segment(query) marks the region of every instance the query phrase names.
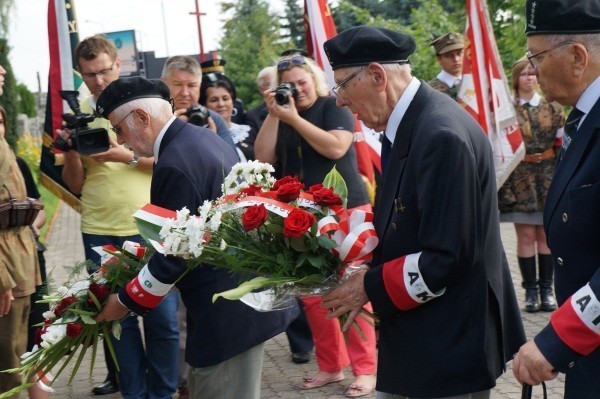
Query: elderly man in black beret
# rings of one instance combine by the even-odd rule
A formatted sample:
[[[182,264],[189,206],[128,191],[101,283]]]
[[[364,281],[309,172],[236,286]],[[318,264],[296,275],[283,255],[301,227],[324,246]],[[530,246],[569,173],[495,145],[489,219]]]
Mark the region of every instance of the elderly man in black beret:
[[[455,101],[412,76],[408,58],[416,50],[413,38],[399,32],[361,25],[344,31],[324,44],[337,84],[332,90],[336,93],[338,106],[348,106],[368,128],[384,132],[382,153],[383,183],[374,223],[380,241],[367,270],[355,273],[343,284],[323,297],[322,306],[331,310],[330,316],[335,317],[350,312],[350,321],[369,300],[380,319],[377,389],[379,398],[489,398],[496,381],[517,349],[526,340],[507,263],[500,237],[493,156],[489,141],[480,127]]]
[[[119,320],[130,310],[143,317],[161,302],[173,286],[177,286],[188,311],[186,361],[192,368],[188,376],[188,385],[191,398],[259,398],[264,345],[264,341],[282,332],[298,313],[297,307],[284,311],[260,313],[238,301],[219,301],[212,303],[212,294],[236,287],[239,282],[224,269],[216,269],[207,265],[193,269],[180,279],[186,269],[186,262],[180,258],[155,254],[139,274],[120,292],[111,296],[96,320]],[[195,214],[205,200],[214,200],[220,195],[223,178],[237,161],[237,156],[231,147],[211,131],[205,128],[186,123],[173,115],[168,86],[163,82],[134,77],[115,80],[104,89],[97,101],[97,112],[110,121],[120,144],[126,144],[139,156],[154,157],[155,163],[151,186],[151,204],[176,211],[185,207]]]
[[[600,0],[573,1],[569,0],[528,0],[526,4],[526,29],[528,49],[527,56],[546,98],[573,107],[566,124],[562,150],[547,197],[544,212],[544,224],[549,248],[552,252],[555,268],[556,296],[560,307],[551,317],[550,322],[535,338],[520,349],[513,363],[513,372],[519,381],[534,385],[555,378],[559,372],[566,373],[565,398],[600,399],[600,215],[598,211],[600,202],[600,47]]]

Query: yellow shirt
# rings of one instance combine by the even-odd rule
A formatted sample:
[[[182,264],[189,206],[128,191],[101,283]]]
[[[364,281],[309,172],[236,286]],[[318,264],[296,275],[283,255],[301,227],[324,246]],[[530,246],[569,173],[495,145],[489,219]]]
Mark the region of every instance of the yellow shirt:
[[[133,168],[120,162],[109,162],[101,164],[86,156],[81,156],[85,172],[85,179],[81,195],[82,207],[82,231],[88,234],[118,236],[125,236],[139,234],[134,222],[132,214],[145,204],[150,202],[150,188],[152,171]],[[108,120],[99,117],[87,126],[91,128],[105,127],[111,137],[116,140],[116,134],[110,130],[111,125]],[[86,100],[81,102],[81,111],[87,113],[93,113],[92,105]]]

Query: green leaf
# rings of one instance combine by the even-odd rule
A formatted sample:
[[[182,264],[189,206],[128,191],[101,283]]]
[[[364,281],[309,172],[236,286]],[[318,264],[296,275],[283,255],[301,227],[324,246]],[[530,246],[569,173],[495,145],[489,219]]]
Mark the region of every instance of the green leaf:
[[[283,226],[281,225],[271,223],[267,223],[263,225],[266,232],[275,235],[279,235],[283,234]]]
[[[116,321],[113,321],[111,330],[114,337],[119,340],[122,332],[122,328],[121,324],[118,320],[114,320]]]
[[[268,286],[272,286],[288,282],[292,282],[298,279],[290,278],[273,278],[265,277],[261,276],[245,282],[241,284],[236,288],[226,291],[220,293],[214,294],[212,299],[213,303],[220,297],[230,300],[238,300],[247,294],[251,292]]]
[[[318,242],[321,247],[328,250],[334,248],[338,247],[338,246],[337,242],[333,240],[326,235],[320,235],[318,238]]]
[[[293,249],[299,252],[307,252],[310,248],[306,244],[303,238],[301,237],[299,238],[290,238],[290,244]]]
[[[317,268],[319,268],[322,266],[323,262],[323,258],[319,256],[309,256],[308,259],[309,263],[313,266]]]
[[[347,203],[348,191],[347,186],[343,178],[334,165],[330,172],[326,175],[323,181],[323,186],[328,188],[332,188],[334,192],[338,194],[342,199],[344,207]]]
[[[161,227],[140,219],[134,218],[136,225],[141,236],[146,240],[152,240],[160,242],[162,241],[159,234]]]
[[[96,321],[90,316],[86,314],[81,314],[80,316],[82,321],[86,324],[96,324]]]

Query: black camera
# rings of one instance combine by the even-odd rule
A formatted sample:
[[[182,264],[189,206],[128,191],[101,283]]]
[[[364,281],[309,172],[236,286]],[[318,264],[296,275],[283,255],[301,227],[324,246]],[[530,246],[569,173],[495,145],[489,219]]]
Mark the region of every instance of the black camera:
[[[110,147],[107,129],[101,128],[89,128],[88,124],[94,121],[95,117],[93,115],[81,112],[77,98],[79,94],[78,91],[72,91],[64,90],[59,92],[60,96],[67,102],[74,114],[67,113],[62,115],[63,122],[65,122],[63,126],[71,130],[71,145],[59,135],[54,142],[54,147],[65,152],[74,149],[82,155],[89,155],[107,151]]]
[[[200,126],[208,128],[209,126],[209,120],[210,114],[208,108],[200,104],[195,104],[187,109],[183,115],[188,116],[188,122],[194,125]]]
[[[296,101],[298,97],[298,93],[296,87],[293,83],[288,82],[284,82],[274,90],[275,94],[275,100],[277,104],[282,105],[288,104],[291,96]]]

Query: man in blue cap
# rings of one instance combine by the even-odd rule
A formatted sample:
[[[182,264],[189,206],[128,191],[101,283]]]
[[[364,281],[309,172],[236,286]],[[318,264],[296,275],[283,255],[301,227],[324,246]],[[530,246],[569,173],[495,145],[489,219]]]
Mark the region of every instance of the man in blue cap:
[[[434,398],[487,399],[509,360],[525,339],[522,323],[506,258],[500,237],[493,155],[489,141],[479,125],[452,99],[412,76],[408,59],[416,47],[413,38],[402,33],[380,28],[361,26],[346,30],[323,44],[338,84],[332,90],[337,96],[337,106],[348,106],[368,128],[384,132],[382,143],[383,183],[374,223],[380,241],[367,270],[354,273],[340,286],[323,297],[323,307],[331,309],[330,316],[335,317],[350,312],[349,321],[353,319],[369,299],[380,320],[377,387],[377,399]]]
[[[600,398],[600,215],[598,211],[600,200],[600,143],[598,139],[600,130],[600,0],[575,1],[571,0],[527,0],[526,7],[527,56],[546,99],[573,107],[566,124],[562,150],[557,164],[544,209],[544,225],[555,268],[556,296],[560,307],[551,317],[549,323],[534,339],[523,346],[514,359],[513,372],[518,381],[533,385],[555,378],[559,372],[566,373],[564,398],[595,399]]]

